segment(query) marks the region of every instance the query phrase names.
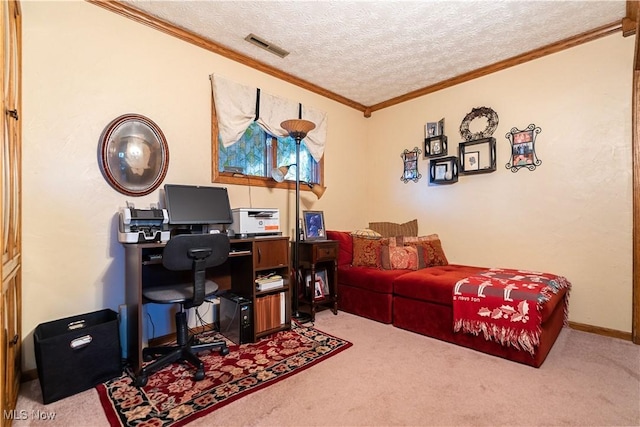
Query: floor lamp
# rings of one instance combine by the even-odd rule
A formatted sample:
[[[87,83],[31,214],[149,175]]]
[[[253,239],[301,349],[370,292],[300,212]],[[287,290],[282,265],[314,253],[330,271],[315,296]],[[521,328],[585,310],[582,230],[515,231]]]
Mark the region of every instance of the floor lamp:
[[[299,260],[300,226],[300,166],[300,147],[301,141],[309,132],[315,128],[315,124],[309,121],[300,119],[293,119],[282,122],[280,126],[289,133],[287,134],[294,139],[296,144],[296,153],[295,194],[296,201],[295,232],[293,263],[295,274],[295,282],[293,287],[292,298],[293,300],[291,317],[301,323],[309,322],[311,318],[310,314],[299,312],[299,299],[298,292],[301,282]],[[275,169],[281,173],[282,169]]]

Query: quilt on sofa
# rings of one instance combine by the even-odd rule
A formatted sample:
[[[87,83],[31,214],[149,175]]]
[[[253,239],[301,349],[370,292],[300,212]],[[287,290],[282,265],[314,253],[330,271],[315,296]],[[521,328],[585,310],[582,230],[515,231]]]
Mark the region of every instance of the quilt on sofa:
[[[567,300],[570,284],[566,278],[553,274],[511,269],[493,268],[459,280],[455,285],[453,292],[453,328],[455,333],[460,331],[477,335],[482,334],[486,340],[492,340],[504,345],[510,345],[527,351],[533,355],[539,343],[542,323],[542,309],[549,300],[562,289],[567,289],[564,295]],[[569,314],[565,303],[565,318]]]

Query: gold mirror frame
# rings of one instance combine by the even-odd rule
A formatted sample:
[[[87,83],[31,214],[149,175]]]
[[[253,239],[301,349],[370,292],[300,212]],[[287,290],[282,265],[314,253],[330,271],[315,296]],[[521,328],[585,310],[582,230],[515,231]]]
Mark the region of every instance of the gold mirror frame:
[[[149,118],[136,114],[126,114],[116,118],[107,125],[100,138],[100,163],[103,175],[109,184],[119,192],[131,196],[141,196],[151,193],[160,186],[168,170],[169,154],[167,142],[160,128]]]

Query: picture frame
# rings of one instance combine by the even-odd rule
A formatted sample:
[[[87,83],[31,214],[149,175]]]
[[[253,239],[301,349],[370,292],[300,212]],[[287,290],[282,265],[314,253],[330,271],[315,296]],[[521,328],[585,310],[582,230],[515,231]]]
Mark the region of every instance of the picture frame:
[[[405,149],[401,155],[401,157],[403,160],[403,173],[400,179],[405,183],[409,181],[417,182],[422,176],[418,170],[418,160],[419,156],[422,151],[417,146],[413,150],[409,150]]]
[[[438,121],[437,132],[438,132],[437,135],[445,135],[445,130],[444,128],[445,124],[445,120],[443,117],[442,119]]]
[[[435,157],[440,156],[444,156],[448,154],[448,141],[446,136],[442,135],[437,136],[428,138],[425,138],[424,145],[424,158]]]
[[[439,135],[438,130],[438,123],[436,122],[428,122],[425,126],[425,138],[427,138],[434,137]]]
[[[303,211],[303,222],[304,240],[326,240],[326,231],[325,226],[324,215],[322,211]]]
[[[490,173],[496,171],[496,140],[492,137],[487,138],[477,139],[460,142],[458,146],[458,151],[460,162],[460,169],[459,173],[462,175],[468,175]]]
[[[329,283],[327,280],[327,269],[321,269],[315,272],[315,279],[312,287],[311,283],[312,281],[312,276],[310,271],[307,272],[305,279],[305,296],[312,299],[314,301],[318,301],[323,300],[330,295]]]
[[[432,159],[429,166],[430,168],[429,172],[430,184],[452,184],[458,181],[459,168],[458,163],[458,158],[454,156]]]
[[[120,193],[130,196],[143,196],[155,191],[162,183],[167,173],[169,160],[169,151],[166,139],[158,125],[148,118],[138,114],[125,114],[114,119],[104,129],[100,137],[99,152],[101,172],[109,184]]]
[[[470,152],[465,152],[463,159],[463,167],[465,171],[479,170],[479,165],[480,151],[472,151]]]
[[[444,117],[437,122],[427,122],[425,125],[425,138],[430,138],[445,135],[444,129],[444,125],[445,121]]]
[[[509,141],[511,145],[511,154],[510,161],[504,166],[515,173],[522,168],[526,168],[531,171],[534,170],[543,163],[537,156],[535,149],[536,136],[541,132],[541,128],[534,125],[536,124],[531,124],[523,130],[513,127],[505,136]]]
[[[328,296],[330,294],[329,283],[327,279],[327,270],[325,269],[321,269],[317,271],[316,272],[316,281],[319,281],[321,285],[322,291],[324,296]]]
[[[325,296],[322,283],[321,283],[320,279],[316,278],[314,285],[314,290],[313,297],[314,301],[320,301],[325,299]]]

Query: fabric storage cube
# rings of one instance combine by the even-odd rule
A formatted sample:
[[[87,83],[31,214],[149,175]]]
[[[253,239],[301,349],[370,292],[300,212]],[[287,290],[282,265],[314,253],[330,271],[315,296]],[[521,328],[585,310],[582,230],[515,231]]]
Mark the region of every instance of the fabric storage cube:
[[[34,337],[36,364],[43,397],[43,403],[47,404],[91,388],[122,373],[122,365],[119,336],[118,315],[114,310],[105,309],[99,311],[70,317],[41,324],[36,327]]]

